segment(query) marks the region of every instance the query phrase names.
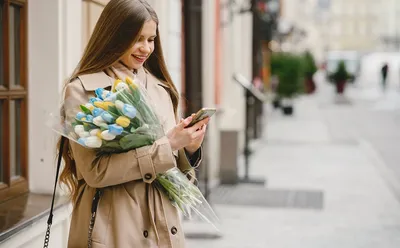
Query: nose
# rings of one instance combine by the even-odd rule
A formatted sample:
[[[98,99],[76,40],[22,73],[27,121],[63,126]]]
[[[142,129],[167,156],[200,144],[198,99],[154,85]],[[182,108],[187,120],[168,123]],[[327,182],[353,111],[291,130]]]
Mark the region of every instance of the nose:
[[[140,51],[144,53],[150,53],[151,51],[151,49],[149,44],[146,40],[146,43],[145,41],[142,47],[141,45]]]

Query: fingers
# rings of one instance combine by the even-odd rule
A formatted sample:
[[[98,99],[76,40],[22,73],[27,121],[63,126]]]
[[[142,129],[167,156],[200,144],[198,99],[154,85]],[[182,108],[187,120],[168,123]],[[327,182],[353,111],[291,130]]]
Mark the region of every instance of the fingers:
[[[204,125],[208,124],[208,123],[210,119],[208,116],[206,119],[205,117],[205,119],[198,122],[194,125],[192,127],[188,128],[189,130],[189,132],[194,132],[199,129]]]
[[[202,125],[202,130],[205,134],[207,128],[207,124],[203,126]]]
[[[202,126],[202,128],[198,130],[191,134],[191,138],[193,142],[194,141],[198,139],[203,137],[205,133],[206,132],[202,129],[204,129]]]
[[[185,127],[189,125],[192,120],[192,116],[187,117],[186,119],[182,119],[180,123],[177,126],[177,128],[181,130],[185,129]]]

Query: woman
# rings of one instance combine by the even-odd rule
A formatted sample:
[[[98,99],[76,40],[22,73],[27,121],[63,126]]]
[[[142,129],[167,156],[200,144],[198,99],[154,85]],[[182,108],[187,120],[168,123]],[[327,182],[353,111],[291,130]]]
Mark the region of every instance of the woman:
[[[156,13],[145,0],[111,0],[104,9],[98,21],[80,62],[71,79],[65,88],[65,101],[62,112],[65,118],[72,118],[74,107],[88,101],[97,87],[108,88],[116,78],[125,79],[126,76],[139,78],[154,103],[156,113],[162,122],[166,136],[158,140],[154,144],[124,153],[103,157],[96,159],[93,151],[69,141],[62,153],[66,164],[59,179],[68,186],[71,192],[74,207],[72,217],[68,247],[73,248],[88,247],[88,235],[93,201],[97,207],[95,222],[92,231],[91,247],[96,248],[104,247],[111,248],[133,247],[137,248],[152,247],[185,247],[184,238],[177,209],[172,205],[167,197],[151,184],[157,174],[177,166],[184,173],[192,172],[201,160],[201,151],[200,147],[204,137],[208,120],[204,120],[191,127],[185,128],[191,122],[191,116],[177,123],[178,94],[166,68],[161,47]],[[95,193],[100,189],[101,195]]]

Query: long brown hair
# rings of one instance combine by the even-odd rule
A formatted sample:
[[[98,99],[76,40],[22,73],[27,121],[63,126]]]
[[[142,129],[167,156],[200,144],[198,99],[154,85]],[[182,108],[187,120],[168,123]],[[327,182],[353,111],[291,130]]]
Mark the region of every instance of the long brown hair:
[[[144,23],[147,21],[153,20],[157,25],[157,35],[155,39],[155,49],[144,65],[147,70],[168,86],[176,115],[179,101],[179,96],[176,88],[167,69],[162,49],[158,27],[158,18],[156,13],[150,5],[144,0],[111,0],[105,7],[98,20],[80,61],[68,82],[81,75],[99,72],[108,68],[120,60],[124,53],[136,42]],[[66,185],[70,192],[72,200],[75,201],[77,197],[78,182],[75,161],[69,153],[69,142],[66,138],[62,153],[65,165],[60,176],[60,182]],[[61,112],[64,112],[62,108]]]

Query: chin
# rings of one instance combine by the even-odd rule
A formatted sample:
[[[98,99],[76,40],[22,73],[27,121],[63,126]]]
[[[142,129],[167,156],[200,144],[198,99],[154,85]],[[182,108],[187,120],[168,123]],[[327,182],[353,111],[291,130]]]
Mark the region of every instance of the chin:
[[[143,64],[136,64],[132,66],[132,69],[136,69],[136,70],[141,68],[142,66],[143,68]]]

